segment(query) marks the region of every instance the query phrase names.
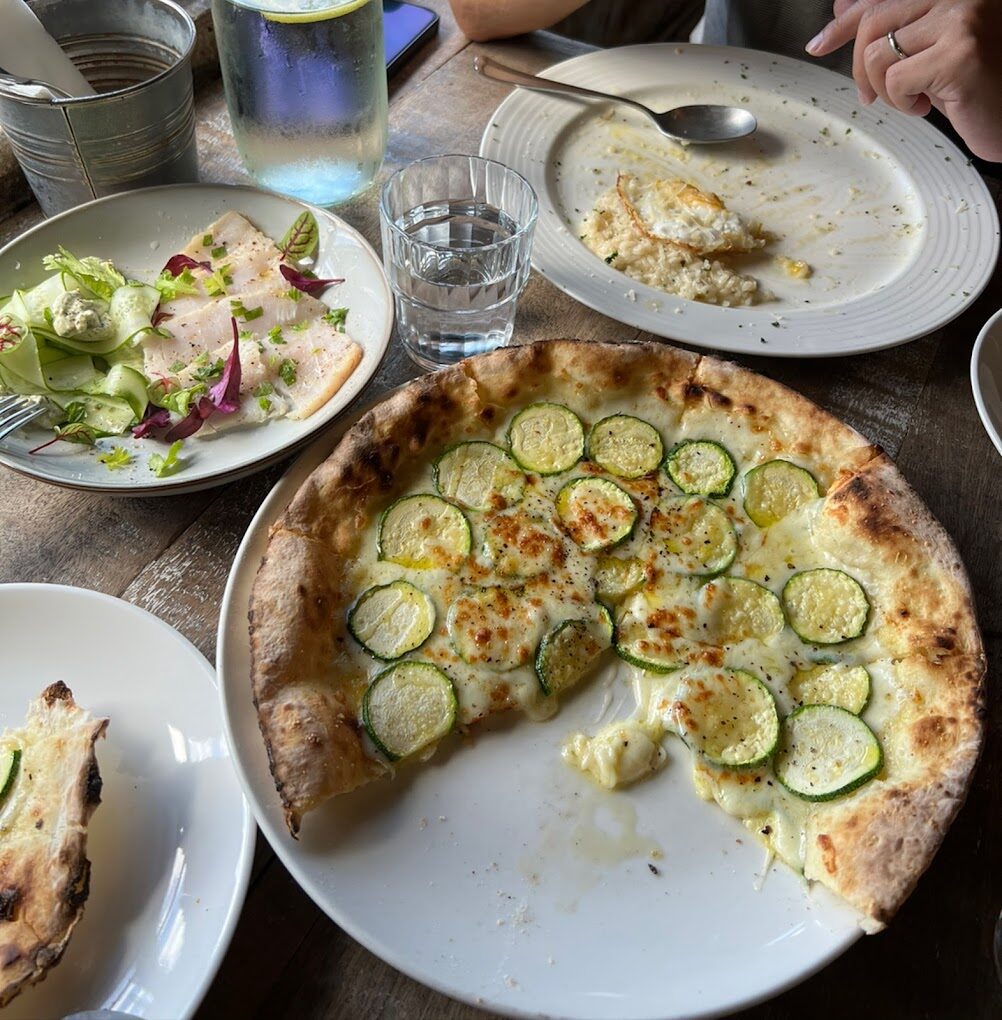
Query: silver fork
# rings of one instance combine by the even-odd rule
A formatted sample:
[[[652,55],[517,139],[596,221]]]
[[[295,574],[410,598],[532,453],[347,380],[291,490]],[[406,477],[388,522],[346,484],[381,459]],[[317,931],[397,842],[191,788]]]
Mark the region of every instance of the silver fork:
[[[9,435],[43,415],[47,412],[47,408],[40,398],[15,395],[0,396],[0,441],[6,439]]]

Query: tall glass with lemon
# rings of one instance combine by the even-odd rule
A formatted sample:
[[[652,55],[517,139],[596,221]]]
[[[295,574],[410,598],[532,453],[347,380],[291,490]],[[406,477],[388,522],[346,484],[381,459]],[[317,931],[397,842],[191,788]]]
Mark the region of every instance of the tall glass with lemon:
[[[212,0],[213,17],[229,113],[237,145],[248,172],[262,186],[323,206],[339,205],[367,188],[377,175],[384,157],[387,133],[387,96],[381,0]]]

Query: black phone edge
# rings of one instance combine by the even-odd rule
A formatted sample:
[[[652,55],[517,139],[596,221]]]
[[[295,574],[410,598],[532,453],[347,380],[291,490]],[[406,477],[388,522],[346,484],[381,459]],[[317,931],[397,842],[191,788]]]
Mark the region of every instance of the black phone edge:
[[[403,68],[413,55],[438,33],[440,20],[438,14],[429,8],[415,4],[433,15],[432,20],[387,64],[387,75],[390,79]]]

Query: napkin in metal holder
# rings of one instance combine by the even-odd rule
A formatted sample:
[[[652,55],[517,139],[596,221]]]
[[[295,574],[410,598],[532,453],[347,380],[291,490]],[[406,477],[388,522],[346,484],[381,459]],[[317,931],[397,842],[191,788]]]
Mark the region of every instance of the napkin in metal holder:
[[[32,97],[29,92],[0,84],[0,120],[18,161],[46,216],[105,195],[150,185],[197,181],[198,172],[191,64],[196,28],[188,14],[171,0],[38,0],[31,9],[97,91],[97,95],[75,98]]]

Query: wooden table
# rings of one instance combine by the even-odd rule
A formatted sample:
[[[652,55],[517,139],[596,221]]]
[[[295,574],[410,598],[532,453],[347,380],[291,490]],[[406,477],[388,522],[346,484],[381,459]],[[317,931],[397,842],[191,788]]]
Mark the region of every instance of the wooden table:
[[[1002,274],[997,273],[987,291],[963,317],[930,336],[894,350],[846,359],[802,362],[743,357],[738,360],[805,393],[886,449],[957,542],[974,581],[990,664],[1002,657],[1002,464],[978,421],[967,378],[972,342],[985,319],[1002,304]],[[59,582],[108,592],[146,608],[176,627],[212,660],[221,595],[239,540],[263,498],[285,468],[284,464],[249,479],[193,495],[147,500],[102,498],[47,486],[6,471],[0,472],[0,581]],[[1002,989],[995,975],[990,951],[993,927],[1002,902],[1002,706],[991,698],[988,739],[969,799],[929,871],[888,931],[862,940],[834,964],[800,986],[742,1015],[755,1020],[808,1016],[820,1020],[858,1014],[893,1018],[1002,1017]],[[267,1017],[415,1020],[419,1018],[482,1018],[488,1014],[445,998],[401,975],[357,944],[316,908],[259,837],[249,894],[231,947],[198,1015],[201,1019]],[[482,51],[534,72],[583,48],[546,34],[488,46],[470,45],[457,30],[445,0],[432,0],[442,17],[442,33],[392,85],[389,150],[383,175],[418,157],[443,152],[476,152],[484,123],[508,90],[474,76],[472,54]],[[516,329],[521,340],[560,336],[629,341],[642,335],[576,303],[535,275],[520,302]],[[204,180],[246,181],[232,141],[220,85],[207,85],[199,104],[199,134]],[[365,396],[370,398],[417,374],[396,342]],[[375,188],[340,212],[378,244]],[[2,243],[41,218],[36,205],[0,224]],[[1000,181],[989,180],[998,202]]]

